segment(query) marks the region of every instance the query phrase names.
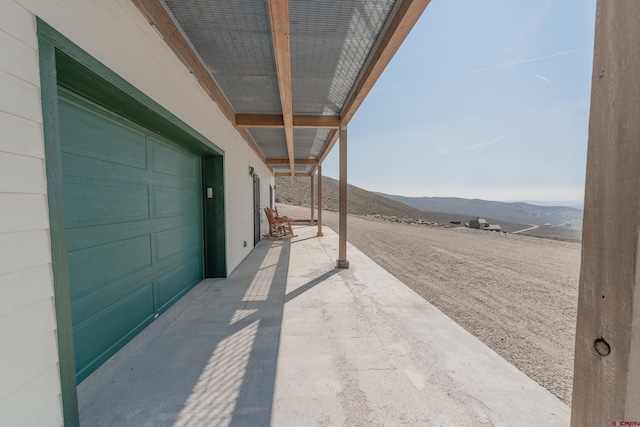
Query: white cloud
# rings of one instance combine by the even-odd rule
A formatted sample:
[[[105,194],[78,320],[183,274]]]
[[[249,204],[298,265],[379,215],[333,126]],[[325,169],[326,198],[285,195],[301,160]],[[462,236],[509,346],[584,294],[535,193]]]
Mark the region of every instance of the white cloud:
[[[483,147],[489,146],[497,143],[506,138],[506,135],[504,135],[489,141],[472,145],[464,147],[464,148],[468,150],[472,150]]]

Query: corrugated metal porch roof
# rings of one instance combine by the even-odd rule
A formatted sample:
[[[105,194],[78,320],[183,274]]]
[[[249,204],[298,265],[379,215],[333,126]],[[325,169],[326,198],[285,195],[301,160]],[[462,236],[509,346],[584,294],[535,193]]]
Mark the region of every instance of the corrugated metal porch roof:
[[[265,162],[274,166],[274,173],[304,175],[314,173],[337,139],[339,126],[346,125],[430,0],[133,0],[219,105]],[[296,160],[302,161],[304,167],[296,167]]]

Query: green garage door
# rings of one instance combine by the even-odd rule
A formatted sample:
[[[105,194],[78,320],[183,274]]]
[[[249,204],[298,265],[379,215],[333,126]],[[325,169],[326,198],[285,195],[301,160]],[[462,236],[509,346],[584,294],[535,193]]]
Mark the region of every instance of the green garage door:
[[[203,278],[201,179],[201,162],[200,157],[128,121],[80,99],[61,89],[59,108],[66,239],[67,243],[77,381],[83,380],[163,311]]]

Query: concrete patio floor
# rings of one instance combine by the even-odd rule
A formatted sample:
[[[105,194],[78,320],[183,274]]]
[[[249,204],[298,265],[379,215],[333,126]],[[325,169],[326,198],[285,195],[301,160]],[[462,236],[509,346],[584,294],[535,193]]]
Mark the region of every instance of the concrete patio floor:
[[[81,426],[316,426],[481,425],[512,426],[569,425],[569,408],[352,246],[348,247],[349,270],[334,270],[338,241],[337,235],[327,228],[323,238],[315,238],[316,227],[296,227],[297,237],[290,240],[263,240],[227,279],[204,280],[78,387]]]

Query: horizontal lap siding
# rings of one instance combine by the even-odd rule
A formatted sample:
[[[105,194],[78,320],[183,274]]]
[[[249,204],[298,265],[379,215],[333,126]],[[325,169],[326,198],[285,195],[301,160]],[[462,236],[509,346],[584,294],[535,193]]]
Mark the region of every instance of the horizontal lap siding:
[[[36,34],[33,15],[10,0],[0,5],[0,111],[0,222],[0,417],[2,425],[62,425],[52,280],[43,141]]]
[[[231,272],[250,251],[252,245],[243,246],[243,241],[251,242],[253,238],[252,179],[249,175],[249,166],[253,166],[261,178],[263,201],[268,201],[269,185],[272,181],[270,171],[260,160],[198,83],[191,77],[190,73],[148,23],[135,6],[127,0],[100,2],[89,2],[81,0],[17,0],[83,49],[225,151],[225,205],[227,232],[227,271]]]
[[[55,325],[46,187],[35,16],[38,16],[94,57],[224,150],[227,268],[230,273],[250,251],[252,245],[243,246],[243,241],[251,242],[253,238],[252,183],[248,170],[252,165],[261,178],[262,206],[268,206],[269,185],[273,182],[269,169],[261,162],[208,96],[129,0],[100,1],[72,0],[5,0],[0,3],[0,90],[0,202],[0,337],[3,341],[0,354],[0,420],[8,425],[62,425],[55,339]],[[15,336],[15,321],[28,325]]]

